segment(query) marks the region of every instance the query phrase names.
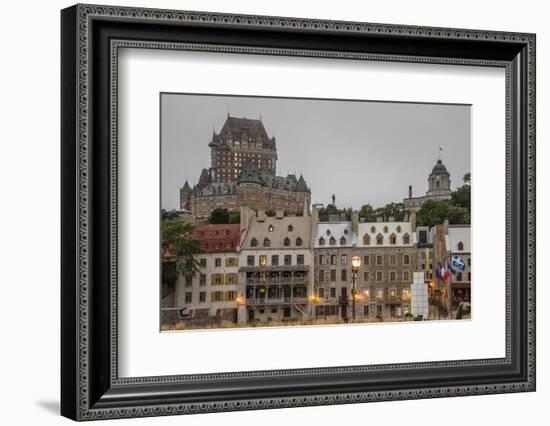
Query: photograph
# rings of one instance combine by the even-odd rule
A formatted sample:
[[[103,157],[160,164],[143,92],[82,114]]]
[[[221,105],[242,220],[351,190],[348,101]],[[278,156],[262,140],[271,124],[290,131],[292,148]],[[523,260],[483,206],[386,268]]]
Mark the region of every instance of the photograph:
[[[160,240],[160,331],[266,327],[457,320],[471,320],[472,295],[471,210],[471,105],[339,99],[294,98],[183,93],[160,93]]]

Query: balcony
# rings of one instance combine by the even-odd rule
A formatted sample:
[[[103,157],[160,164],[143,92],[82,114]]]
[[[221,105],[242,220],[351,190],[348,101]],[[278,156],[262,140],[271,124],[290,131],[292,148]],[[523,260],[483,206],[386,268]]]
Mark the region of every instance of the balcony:
[[[260,285],[264,286],[271,285],[305,285],[309,283],[307,277],[283,277],[279,278],[275,277],[271,277],[267,278],[246,278],[246,285]]]
[[[245,303],[249,306],[260,306],[279,305],[300,304],[308,304],[308,297],[281,297],[279,298],[247,298]]]

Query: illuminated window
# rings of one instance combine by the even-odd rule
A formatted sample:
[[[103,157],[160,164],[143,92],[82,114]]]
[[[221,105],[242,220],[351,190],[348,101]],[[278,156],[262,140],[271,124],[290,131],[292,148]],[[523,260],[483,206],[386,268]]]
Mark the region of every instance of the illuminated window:
[[[263,255],[260,255],[259,258],[259,262],[260,266],[266,266],[267,264],[267,256]]]

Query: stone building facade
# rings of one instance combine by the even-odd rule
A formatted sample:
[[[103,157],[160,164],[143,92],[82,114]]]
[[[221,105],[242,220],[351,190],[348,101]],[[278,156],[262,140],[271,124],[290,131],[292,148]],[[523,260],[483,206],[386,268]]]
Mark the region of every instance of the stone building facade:
[[[297,177],[293,174],[289,174],[285,177],[276,175],[277,152],[275,138],[268,136],[261,120],[228,117],[219,134],[214,132],[209,146],[211,151],[211,167],[202,171],[197,184],[192,187],[187,181],[180,189],[180,210],[189,212],[200,221],[206,219],[215,208],[224,208],[231,212],[238,212],[241,206],[247,206],[256,210],[284,210],[290,215],[302,214],[305,204],[309,210],[311,199],[311,192],[302,176]]]
[[[182,276],[178,278],[176,286],[176,305],[182,319],[195,326],[203,326],[215,324],[224,321],[235,323],[237,319],[238,297],[239,292],[238,266],[239,262],[238,251],[240,240],[240,224],[226,224],[206,225],[202,224],[195,227],[192,235],[201,241],[201,253],[196,255],[199,271],[194,278],[188,279]]]
[[[413,190],[411,185],[409,188],[408,197],[403,199],[403,202],[406,209],[413,211],[419,210],[425,201],[430,199],[439,200],[446,200],[451,198],[451,193],[450,184],[451,186],[450,174],[440,158],[437,162],[433,167],[432,171],[428,177],[428,189],[424,196],[413,197]]]
[[[246,317],[241,320],[245,322],[277,322],[306,320],[310,318],[308,297],[312,292],[313,266],[310,242],[311,238],[311,216],[284,216],[283,210],[278,210],[275,217],[267,217],[264,211],[256,211],[244,206],[241,211],[241,243],[239,257],[239,280],[245,288]]]

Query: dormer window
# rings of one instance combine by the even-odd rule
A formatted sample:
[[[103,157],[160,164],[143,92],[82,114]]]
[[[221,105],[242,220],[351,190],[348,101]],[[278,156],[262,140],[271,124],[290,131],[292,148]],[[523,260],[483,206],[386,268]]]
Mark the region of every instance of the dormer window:
[[[293,225],[289,224],[291,225],[288,225],[288,232],[292,232],[293,230]]]
[[[348,229],[345,229],[344,232],[345,235],[349,234],[348,233]]]
[[[340,245],[345,245],[346,243],[346,238],[342,236],[340,240]]]
[[[366,232],[363,237],[363,244],[366,245],[370,245],[370,237]]]
[[[328,230],[327,228],[326,234],[328,237],[331,233],[329,229]]]
[[[269,232],[273,232],[274,228],[273,225],[270,224],[268,228]]]
[[[335,245],[336,241],[334,237],[331,237],[329,241],[329,244],[332,245],[330,246]]]
[[[257,247],[258,245],[258,240],[256,238],[252,238],[250,243],[251,247]]]
[[[287,236],[284,240],[284,246],[286,247],[290,246],[290,240]]]
[[[302,237],[298,237],[296,240],[296,246],[302,246],[303,242],[304,241],[300,238]]]
[[[410,244],[410,239],[409,234],[405,234],[403,237],[403,244]]]
[[[263,241],[263,246],[266,247],[270,247],[270,240],[267,238],[266,237]]]
[[[397,233],[400,233],[402,229],[400,225],[398,225],[396,229]]]
[[[377,245],[383,245],[383,236],[380,234],[378,234],[376,238],[376,241]]]
[[[386,226],[385,225],[383,229],[384,233],[387,233],[388,231],[388,227]]]
[[[371,233],[375,233],[376,231],[376,227],[374,226],[373,225],[370,229]]]
[[[464,249],[464,245],[462,241],[459,241],[457,245],[457,250],[459,251],[463,251]]]
[[[390,236],[389,241],[390,239],[390,245],[396,245],[396,235],[392,233]]]
[[[320,246],[324,246],[325,244],[325,239],[322,237],[320,237],[319,240],[319,244]]]

